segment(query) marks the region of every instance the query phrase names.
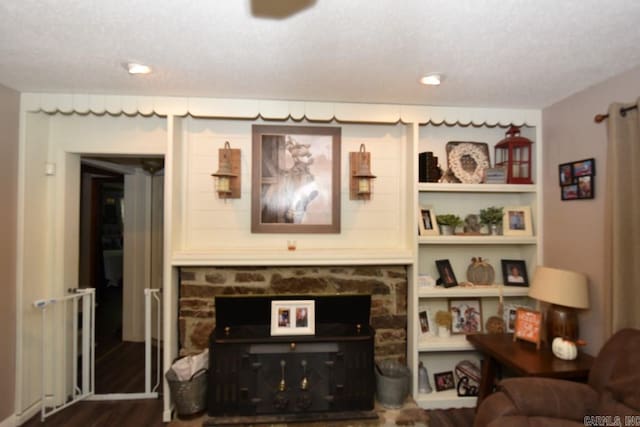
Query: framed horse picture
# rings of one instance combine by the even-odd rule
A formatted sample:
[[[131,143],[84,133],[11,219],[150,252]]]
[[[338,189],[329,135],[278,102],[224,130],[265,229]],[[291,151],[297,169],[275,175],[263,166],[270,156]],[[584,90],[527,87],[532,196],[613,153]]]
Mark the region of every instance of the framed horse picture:
[[[251,227],[252,233],[340,233],[340,160],[341,128],[337,127],[283,126],[260,125],[252,125],[252,192]]]

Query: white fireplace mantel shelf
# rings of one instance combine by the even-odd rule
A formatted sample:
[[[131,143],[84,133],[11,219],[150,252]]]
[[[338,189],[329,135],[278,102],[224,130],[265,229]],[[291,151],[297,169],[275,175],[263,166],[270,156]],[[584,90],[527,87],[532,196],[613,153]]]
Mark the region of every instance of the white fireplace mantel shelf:
[[[213,252],[209,251],[203,252],[190,251],[186,252],[175,252],[172,259],[172,266],[289,266],[302,265],[307,266],[312,265],[325,266],[346,265],[404,265],[413,263],[413,253],[408,249],[323,249],[303,250],[299,249],[291,251],[285,249],[281,250],[257,250],[253,249],[241,250],[229,250]]]

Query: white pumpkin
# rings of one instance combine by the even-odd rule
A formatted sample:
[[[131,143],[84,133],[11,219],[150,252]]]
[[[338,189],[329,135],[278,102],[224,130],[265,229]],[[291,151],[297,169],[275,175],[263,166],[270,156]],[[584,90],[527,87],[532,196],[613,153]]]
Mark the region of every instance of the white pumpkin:
[[[553,340],[552,345],[552,351],[555,356],[561,359],[566,360],[572,360],[576,359],[577,355],[577,347],[575,343],[569,340],[566,340],[560,337],[558,337]]]

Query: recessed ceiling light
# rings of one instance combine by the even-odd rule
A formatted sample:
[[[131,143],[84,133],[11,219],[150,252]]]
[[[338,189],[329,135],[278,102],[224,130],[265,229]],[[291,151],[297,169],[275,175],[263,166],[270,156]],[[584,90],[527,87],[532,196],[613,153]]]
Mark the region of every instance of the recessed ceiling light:
[[[437,73],[432,73],[426,75],[420,79],[420,83],[426,85],[431,85],[436,86],[441,84],[441,82],[444,78],[443,74]]]
[[[130,74],[134,75],[141,74],[148,74],[152,71],[150,67],[146,65],[138,63],[126,63],[125,67],[129,73]]]

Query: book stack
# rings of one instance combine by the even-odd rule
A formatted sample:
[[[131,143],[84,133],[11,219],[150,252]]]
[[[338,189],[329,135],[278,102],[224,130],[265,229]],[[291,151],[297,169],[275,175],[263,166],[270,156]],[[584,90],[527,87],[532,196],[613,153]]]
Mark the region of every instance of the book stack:
[[[419,182],[437,182],[441,177],[442,173],[438,165],[438,157],[433,156],[433,152],[423,152],[419,154]]]
[[[495,167],[493,168],[487,168],[485,171],[485,184],[506,184],[506,170],[502,167]]]

